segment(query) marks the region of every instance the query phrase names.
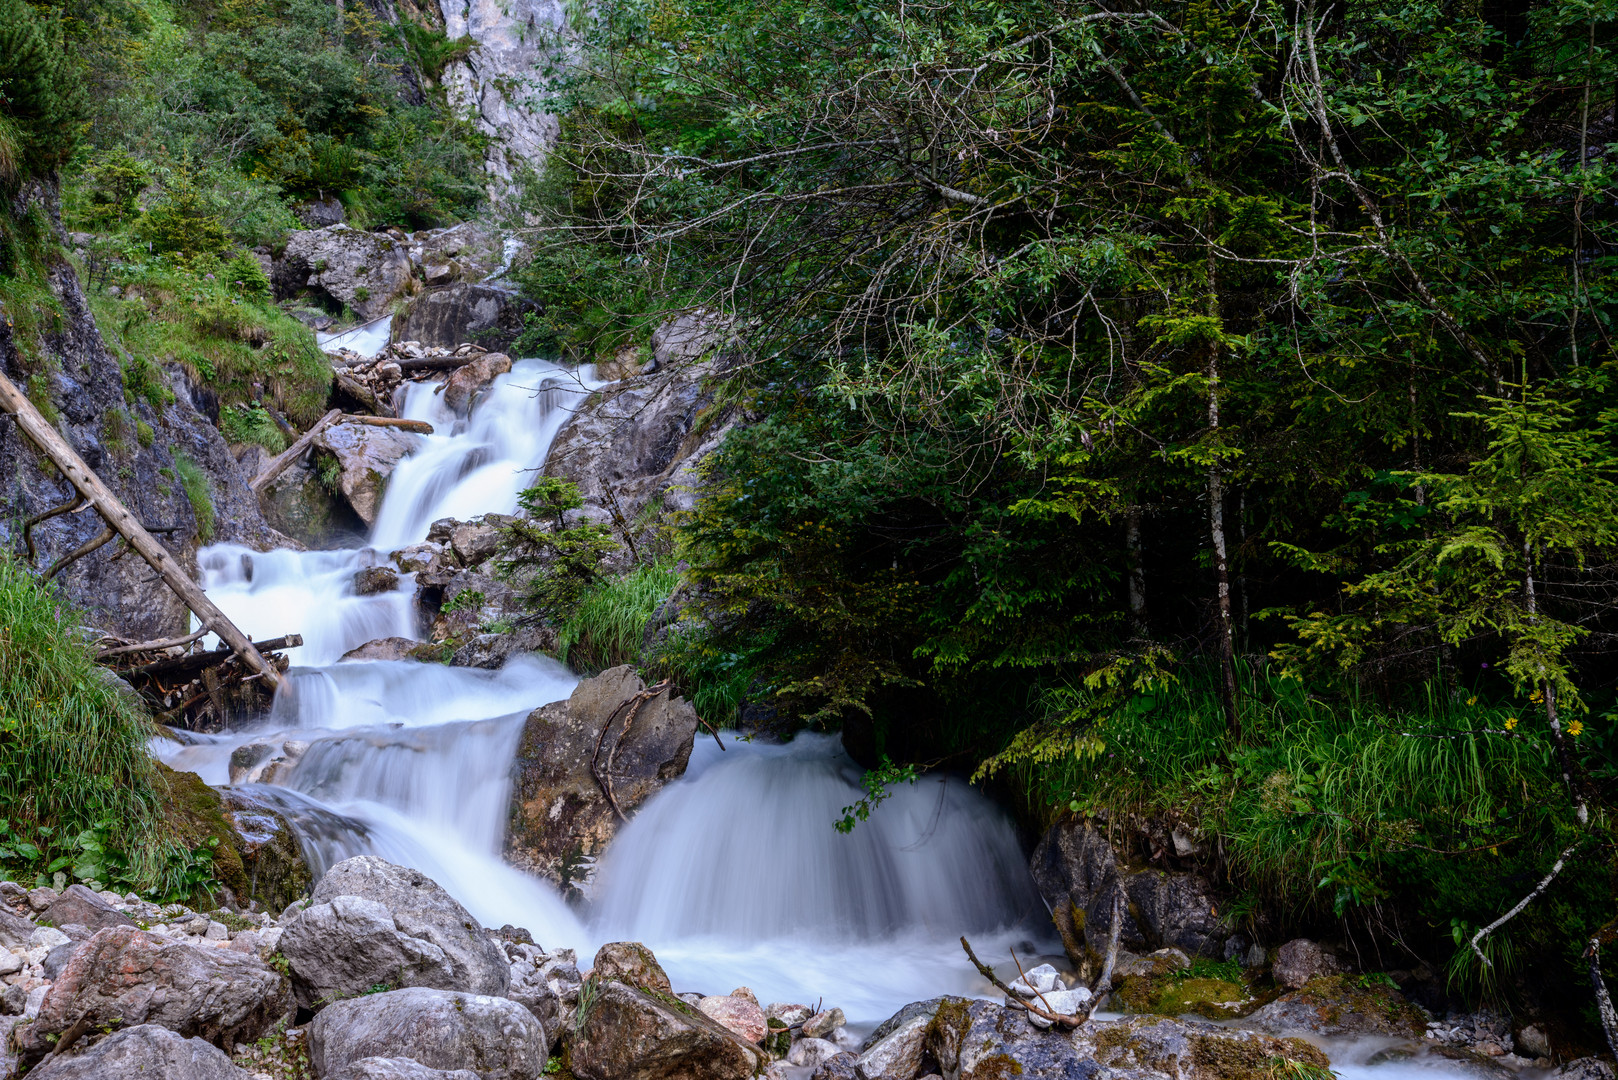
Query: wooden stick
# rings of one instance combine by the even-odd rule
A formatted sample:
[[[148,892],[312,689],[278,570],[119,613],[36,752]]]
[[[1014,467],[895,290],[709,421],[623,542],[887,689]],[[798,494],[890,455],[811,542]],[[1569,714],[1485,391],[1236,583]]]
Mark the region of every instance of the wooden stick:
[[[84,463],[70,444],[47,422],[30,400],[5,376],[0,373],[0,409],[15,416],[20,427],[80,492],[93,504],[104,520],[126,539],[210,630],[217,634],[251,670],[264,673],[266,682],[273,690],[280,686],[279,674],[264,659],[250,641],[186,574],[175,559]]]
[[[164,650],[164,649],[186,645],[198,640],[210,632],[204,628],[184,637],[144,642],[110,648],[97,653],[96,660],[102,660],[123,655]]]
[[[326,414],[284,452],[272,459],[256,477],[249,484],[252,491],[257,494],[304,453],[315,436],[343,415],[341,409],[333,409]]]
[[[234,650],[226,648],[153,662],[133,669],[126,674],[153,678],[207,669],[230,658]],[[301,646],[303,641],[300,634],[290,634],[282,637],[251,643],[257,652],[272,652]],[[273,670],[270,665],[266,664],[258,671]]]
[[[432,425],[424,421],[358,414],[344,414],[336,423],[354,423],[369,426],[396,428],[423,435],[431,435],[434,431]]]
[[[395,361],[403,373],[426,371],[455,370],[486,354],[480,353],[466,356],[458,356],[406,358]]]
[[[29,561],[33,563],[37,558],[36,548],[32,535],[32,528],[56,516],[74,511],[86,504],[83,494],[75,489],[72,497],[63,503],[34,515],[26,520],[23,525],[23,534]]]
[[[91,553],[113,540],[117,534],[109,524],[96,536],[68,554],[60,558],[45,571],[43,579],[49,581],[73,562]]]

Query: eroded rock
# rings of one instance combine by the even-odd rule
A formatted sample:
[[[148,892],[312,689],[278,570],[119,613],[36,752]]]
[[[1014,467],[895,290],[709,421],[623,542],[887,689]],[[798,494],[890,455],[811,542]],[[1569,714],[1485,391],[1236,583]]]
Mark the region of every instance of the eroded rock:
[[[1311,940],[1299,938],[1289,941],[1281,946],[1272,965],[1272,976],[1279,985],[1292,990],[1300,989],[1313,979],[1338,973],[1344,969],[1336,958]]]
[[[477,1074],[468,1069],[443,1070],[431,1068],[409,1059],[401,1058],[371,1057],[354,1062],[321,1079],[324,1080],[480,1080]]]
[[[692,706],[666,689],[634,706],[633,701],[646,687],[629,666],[620,666],[580,683],[568,700],[537,708],[527,719],[513,769],[513,806],[506,851],[512,862],[560,881],[566,862],[598,853],[615,833],[619,821],[593,769],[609,777],[618,807],[627,815],[686,768],[698,722]]]
[[[363,322],[385,315],[395,300],[409,289],[412,270],[407,252],[396,240],[384,234],[357,231],[341,223],[318,229],[292,232],[280,259],[275,265],[273,279],[279,299],[289,298],[305,287],[332,303],[349,306]]]
[[[510,372],[512,365],[510,357],[505,354],[492,352],[481,355],[453,371],[442,391],[443,399],[446,406],[459,415],[467,416],[478,395],[487,390],[497,376]]]
[[[682,1077],[706,1080],[747,1080],[763,1069],[765,1059],[762,1050],[747,1043],[705,1014],[669,995],[655,995],[611,980],[597,983],[597,989],[572,1043],[571,1061],[574,1074],[582,1080],[651,1080]]]
[[[638,942],[618,942],[602,945],[593,962],[592,976],[598,980],[612,980],[655,993],[666,995],[672,994],[672,987],[668,977],[650,949]]]
[[[1248,1017],[1244,1025],[1258,1031],[1273,1033],[1309,1032],[1320,1035],[1380,1035],[1418,1037],[1425,1031],[1426,1018],[1419,1008],[1409,1002],[1394,987],[1345,975],[1312,978],[1303,988],[1284,994]]]
[[[187,1038],[156,1024],[143,1024],[117,1031],[88,1048],[71,1055],[56,1058],[29,1073],[30,1080],[251,1080],[251,1074],[233,1064],[221,1050],[200,1038]]]
[[[351,508],[367,527],[374,525],[388,479],[400,460],[417,447],[420,437],[396,428],[354,424],[333,424],[314,438],[313,445],[336,458],[339,469],[338,487]]]

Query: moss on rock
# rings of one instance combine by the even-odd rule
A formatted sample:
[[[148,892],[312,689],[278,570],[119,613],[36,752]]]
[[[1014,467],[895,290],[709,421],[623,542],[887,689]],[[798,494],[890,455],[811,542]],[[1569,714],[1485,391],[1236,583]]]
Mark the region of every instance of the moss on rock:
[[[160,781],[165,790],[168,822],[177,838],[190,849],[207,848],[212,851],[214,876],[243,904],[256,899],[266,910],[279,911],[294,900],[308,893],[312,880],[294,834],[282,815],[237,791],[213,789],[194,773],[176,771],[159,763]],[[190,900],[194,905],[213,897],[201,886]]]
[[[1274,997],[1274,992],[1259,992],[1246,983],[1207,977],[1177,977],[1176,973],[1126,977],[1115,992],[1113,1000],[1127,1012],[1168,1016],[1197,1015],[1211,1019],[1233,1019],[1249,1015]]]

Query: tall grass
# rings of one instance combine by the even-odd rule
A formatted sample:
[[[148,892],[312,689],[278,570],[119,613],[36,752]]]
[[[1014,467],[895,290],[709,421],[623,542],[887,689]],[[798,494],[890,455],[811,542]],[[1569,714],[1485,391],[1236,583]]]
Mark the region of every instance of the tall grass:
[[[160,887],[177,854],[165,827],[158,774],[146,746],[154,731],[140,700],[94,661],[72,615],[31,574],[8,555],[0,554],[0,819],[0,872],[27,880],[66,859],[62,868],[90,871],[74,875],[132,887]]]
[[[602,581],[588,589],[572,613],[559,629],[559,658],[580,670],[599,671],[621,664],[632,663],[641,657],[646,626],[678,583],[678,575],[672,565],[661,562],[640,566],[627,575]]]
[[[1032,805],[1123,820],[1133,815],[1182,822],[1196,831],[1242,899],[1237,910],[1283,911],[1300,924],[1345,919],[1375,922],[1392,906],[1415,916],[1428,945],[1444,949],[1514,903],[1576,831],[1551,744],[1532,702],[1490,702],[1432,685],[1397,707],[1348,695],[1326,700],[1295,682],[1256,677],[1245,689],[1241,737],[1228,734],[1215,681],[1195,674],[1128,700],[1085,729],[1067,753],[1025,757],[1014,768]],[[1519,955],[1530,938],[1542,949],[1569,947],[1610,915],[1611,898],[1601,901],[1602,871],[1593,863],[1565,873],[1556,893],[1508,928]]]

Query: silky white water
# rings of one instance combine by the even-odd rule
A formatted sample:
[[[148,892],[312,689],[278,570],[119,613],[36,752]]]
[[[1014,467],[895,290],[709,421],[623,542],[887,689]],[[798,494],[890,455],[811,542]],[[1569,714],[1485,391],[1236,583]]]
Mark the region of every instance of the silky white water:
[[[958,779],[933,777],[900,788],[849,836],[832,826],[861,795],[860,772],[831,737],[802,737],[787,746],[699,741],[686,775],[650,801],[617,838],[599,868],[585,912],[569,909],[552,886],[503,864],[500,855],[510,800],[510,770],[526,713],[569,694],[578,678],[552,659],[519,656],[495,672],[410,662],[337,662],[344,653],[376,637],[416,637],[410,574],[395,593],[362,597],[352,591],[353,573],[424,537],[438,518],[513,511],[571,409],[596,385],[588,370],[577,374],[541,361],[523,361],[495,382],[466,419],[445,409],[433,383],[407,384],[400,414],[435,427],[391,477],[368,548],[331,551],[257,553],[234,545],[211,546],[198,557],[210,597],[255,639],[301,632],[305,642],[270,715],[242,730],[156,748],[168,763],[224,785],[232,752],[248,743],[309,743],[297,764],[276,786],[253,785],[253,794],[292,820],[316,873],[340,859],[367,852],[419,868],[446,887],[485,925],[523,925],[544,945],[577,948],[584,964],[602,941],[632,939],[651,945],[679,989],[719,994],[747,984],[764,1000],[826,1001],[869,1025],[920,996],[986,991],[956,940],[966,932],[992,956],[1052,947],[1034,927],[1047,923],[1011,827],[1001,812]]]

